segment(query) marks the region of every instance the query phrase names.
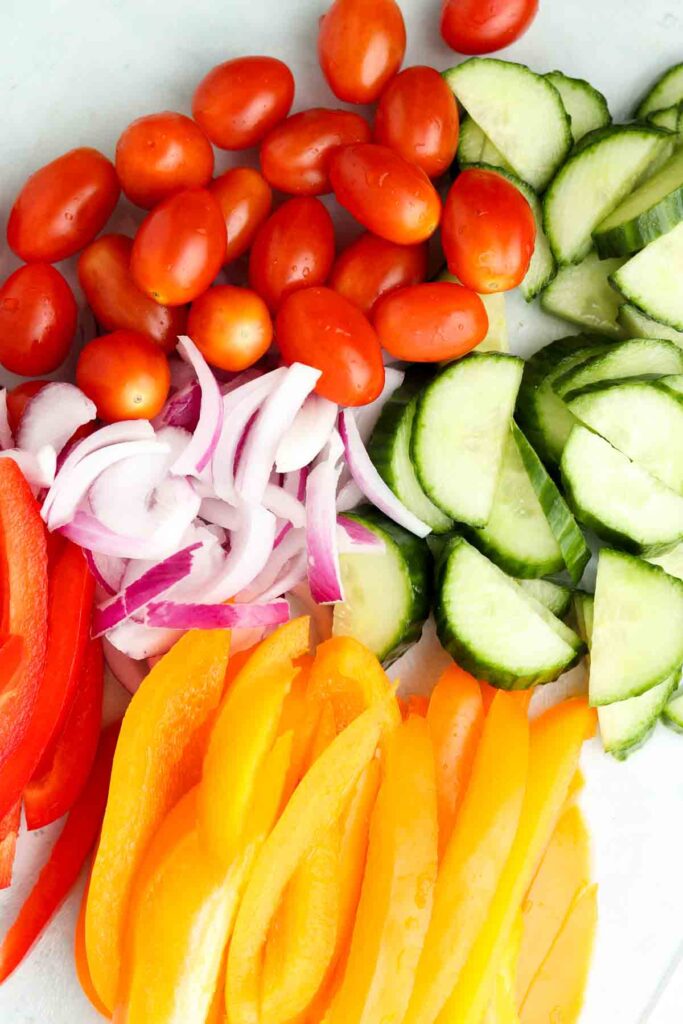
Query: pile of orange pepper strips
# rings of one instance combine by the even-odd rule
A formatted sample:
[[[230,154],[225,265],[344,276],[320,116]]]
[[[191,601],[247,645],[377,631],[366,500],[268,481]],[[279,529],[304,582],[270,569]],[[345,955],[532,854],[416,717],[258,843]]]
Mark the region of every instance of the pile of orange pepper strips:
[[[428,700],[419,697],[402,706],[376,657],[351,638],[332,638],[309,655],[309,622],[303,617],[288,624],[250,651],[229,658],[229,632],[190,632],[154,667],[129,705],[118,739],[103,826],[77,929],[76,964],[81,984],[96,1009],[120,1024],[153,1024],[194,1021],[210,1024],[505,1024],[575,1019],[581,1008],[595,924],[596,895],[589,878],[587,837],[574,797],[580,783],[578,764],[582,743],[595,729],[594,714],[583,699],[568,700],[530,721],[526,695],[495,691],[451,665]],[[105,731],[103,763],[117,737]]]

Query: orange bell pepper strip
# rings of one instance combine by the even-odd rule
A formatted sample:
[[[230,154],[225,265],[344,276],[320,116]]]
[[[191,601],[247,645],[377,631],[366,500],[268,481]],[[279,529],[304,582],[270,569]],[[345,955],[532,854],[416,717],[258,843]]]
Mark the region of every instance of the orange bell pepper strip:
[[[229,952],[226,988],[226,1003],[231,1024],[259,1024],[260,1008],[260,966],[270,926],[274,919],[284,891],[323,829],[330,827],[339,819],[357,782],[374,755],[383,733],[399,713],[394,695],[389,693],[383,701],[373,705],[339,734],[302,779],[258,855],[241,903]]]
[[[585,778],[581,770],[579,768],[575,773],[571,782],[567,796],[567,803],[569,804],[576,800],[577,795],[582,792],[585,786]]]
[[[434,758],[427,723],[420,716],[412,716],[386,739],[382,782],[372,817],[367,863],[350,951],[343,980],[326,1018],[329,1024],[377,1024],[401,1024],[407,1008],[425,935],[428,928],[437,873],[438,847],[437,803]]]
[[[391,685],[378,659],[361,643],[350,637],[334,637],[318,646],[310,674],[307,695],[312,700],[323,704],[328,702],[333,706],[338,733],[370,706],[383,699],[391,689]],[[398,705],[395,700],[389,709],[395,713],[396,725],[401,721]]]
[[[114,764],[110,792],[97,855],[94,862],[86,912],[86,948],[93,983],[102,1003],[111,1010],[115,1004],[121,963],[121,946],[132,883],[149,841],[170,808],[199,780],[205,739],[204,729],[222,695],[229,650],[229,631],[190,631],[156,664],[133,697],[124,719]]]
[[[519,916],[514,927],[499,970],[494,982],[493,995],[481,1024],[520,1024],[517,1002],[516,981],[522,930],[521,918]]]
[[[470,781],[451,839],[445,852],[435,890],[433,913],[418,966],[414,988],[404,1024],[432,1024],[446,1004],[461,974],[479,934],[486,921],[517,830],[526,788],[529,764],[529,721],[513,697],[501,690],[495,697],[485,722]],[[484,1006],[477,1021],[483,1016]]]
[[[21,802],[19,801],[0,822],[0,890],[7,888],[11,885],[17,844],[21,818]]]
[[[519,1004],[523,1002],[533,979],[550,949],[576,897],[590,883],[590,851],[588,831],[579,808],[573,803],[567,807],[558,822],[535,877],[525,898],[522,909],[523,933],[517,975],[517,990]]]
[[[97,995],[93,985],[87,960],[85,944],[85,915],[89,884],[88,879],[81,901],[75,930],[74,949],[74,959],[77,976],[83,992],[95,1010],[107,1019],[111,1019],[108,1011]]]
[[[439,828],[439,853],[442,858],[450,838],[470,777],[484,722],[484,707],[479,683],[468,673],[452,664],[443,673],[433,690],[427,716],[435,756]]]
[[[498,689],[485,681],[479,681],[484,708],[484,713],[488,712]],[[512,695],[524,710],[527,712],[533,695],[533,689],[512,691]]]
[[[569,788],[578,765],[581,748],[594,723],[595,713],[582,698],[576,698],[551,708],[532,723],[529,762],[529,781],[517,831],[490,910],[444,1011],[438,1019],[440,1024],[480,1024],[492,986],[518,913],[563,809]]]
[[[405,721],[411,715],[426,717],[429,709],[430,699],[428,696],[419,694],[411,694],[406,698],[399,699],[399,705],[402,717]]]
[[[581,1013],[592,954],[597,922],[597,886],[590,886],[578,895],[554,943],[540,968],[520,1009],[521,1024],[536,1024],[540,1021],[557,1021],[563,1024],[575,1024]]]

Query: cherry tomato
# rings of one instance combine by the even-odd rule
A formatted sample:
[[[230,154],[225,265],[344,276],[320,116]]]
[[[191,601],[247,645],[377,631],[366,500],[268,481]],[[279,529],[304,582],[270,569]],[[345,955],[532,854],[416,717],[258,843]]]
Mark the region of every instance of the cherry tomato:
[[[374,138],[376,142],[392,149],[408,161],[417,165],[431,178],[438,177],[448,169],[455,157],[459,134],[459,120],[457,104],[454,95],[441,75],[430,67],[418,66],[406,69],[390,82],[380,100],[376,114]]]
[[[211,193],[204,189],[192,189],[175,194],[161,203],[147,215],[139,229],[133,244],[130,267],[134,282],[144,293],[163,305],[176,306],[190,302],[208,288],[224,263],[227,242],[225,223],[220,207]]]
[[[228,150],[243,150],[259,144],[269,131],[287,116],[292,106],[295,88],[294,78],[286,64],[272,57],[252,56],[234,59],[214,67],[199,84],[193,97],[193,116],[209,138],[217,147]]]
[[[67,356],[77,326],[77,306],[70,286],[58,270],[48,264],[35,263],[23,266],[10,275],[0,289],[0,364],[10,371],[25,376],[36,376],[50,373],[59,367]]]
[[[325,287],[312,287],[293,293],[284,300],[276,321],[277,342],[284,359],[289,364],[299,361],[320,369],[322,374],[315,389],[319,394],[341,405],[358,406],[374,401],[379,395],[384,385],[384,369],[379,341],[375,332],[367,319],[358,308],[337,292]]]
[[[276,311],[285,296],[296,290],[325,283],[334,262],[335,248],[334,229],[330,214],[319,200],[311,197],[302,197],[287,201],[268,219],[258,231],[251,250],[249,272],[251,286],[264,300],[272,312]]]
[[[315,108],[294,115],[275,128],[262,143],[260,156],[263,173],[272,186],[286,193],[305,195],[319,195],[331,191],[328,169],[332,151],[342,145],[370,141],[371,133],[369,125],[362,117],[350,111]]]
[[[9,427],[15,436],[28,403],[51,381],[46,380],[34,380],[21,383],[7,393],[7,411]]]
[[[211,288],[193,302],[189,313],[188,332],[206,359],[211,365],[227,371],[240,371],[256,363],[269,348],[273,338],[273,325],[267,306],[258,294],[249,289],[226,285],[220,285]]]
[[[160,305],[139,289],[131,276],[130,267],[133,239],[119,234],[102,235],[83,251],[78,260],[78,276],[81,287],[99,325],[106,330],[131,329],[147,335],[167,353],[176,347],[178,335],[185,333],[188,313],[184,307],[169,307]]]
[[[161,411],[168,396],[170,385],[170,372],[166,356],[148,337],[135,331],[119,330],[96,338],[87,344],[80,353],[76,369],[76,384],[95,403],[100,419],[109,422],[131,419],[151,419]]]
[[[476,55],[494,52],[510,45],[525,33],[538,13],[539,0],[444,0],[441,23],[441,33],[446,43],[458,53]]]
[[[510,290],[518,286],[525,277],[534,251],[536,232],[534,217],[528,202],[515,186],[495,172],[473,169],[461,173],[450,190],[445,206],[442,231],[442,242],[449,269],[465,286],[479,293],[492,293]]]
[[[335,0],[321,22],[318,41],[319,62],[330,87],[338,98],[351,103],[367,104],[376,101],[387,83],[398,71],[403,61],[406,45],[406,31],[401,11],[395,0]]]
[[[235,260],[249,249],[258,229],[270,214],[272,203],[272,190],[260,172],[246,167],[238,167],[228,171],[214,180],[208,187],[221,208],[225,220],[227,235],[227,246],[226,263]]]
[[[358,221],[375,234],[398,244],[417,244],[429,238],[437,228],[441,213],[441,203],[436,190],[423,171],[386,147],[373,144],[355,144],[333,152],[330,167],[330,179],[337,199]]]
[[[205,134],[192,119],[181,114],[168,111],[143,117],[131,123],[120,136],[116,148],[116,169],[124,194],[135,204],[149,210],[165,198],[180,190],[207,185],[213,175],[214,159],[213,149]]]
[[[365,314],[369,315],[378,299],[394,289],[420,283],[426,279],[428,255],[426,243],[409,246],[401,246],[366,232],[344,250],[336,260],[329,281],[329,286],[347,298]]]
[[[488,331],[488,317],[482,300],[476,293],[455,283],[435,282],[398,289],[380,299],[375,308],[372,321],[383,348],[396,358],[413,362],[436,362],[456,359],[470,351],[484,339]]]
[[[57,262],[75,254],[92,240],[105,225],[118,201],[120,188],[114,167],[99,151],[89,148],[79,148],[68,152],[33,173],[28,179],[14,202],[7,226],[7,238],[10,248],[25,262]]]

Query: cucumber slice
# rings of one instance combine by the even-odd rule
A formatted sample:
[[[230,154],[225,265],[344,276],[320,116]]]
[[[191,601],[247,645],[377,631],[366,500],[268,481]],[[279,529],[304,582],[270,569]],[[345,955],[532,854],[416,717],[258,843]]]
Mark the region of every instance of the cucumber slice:
[[[624,259],[600,260],[597,254],[592,252],[579,264],[561,267],[554,278],[541,294],[541,306],[548,313],[613,338],[621,338],[621,328],[617,321],[621,298],[610,285],[610,276],[623,265]]]
[[[653,564],[660,566],[667,574],[683,581],[683,544],[682,544],[663,554],[650,557],[648,560]]]
[[[567,401],[574,397],[574,392],[596,383],[608,381],[619,381],[634,377],[650,377],[683,373],[683,351],[671,342],[652,339],[634,339],[610,346],[574,367],[555,377],[553,387],[556,393]]]
[[[592,639],[594,616],[594,607],[595,601],[593,595],[582,591],[578,591],[574,593],[572,601],[574,614],[577,626],[577,632],[589,649],[592,643]]]
[[[636,118],[643,118],[652,112],[677,104],[683,100],[683,63],[672,67],[661,76],[642,99],[637,108],[635,114]]]
[[[457,155],[458,164],[463,169],[471,165],[483,162],[496,168],[511,170],[502,154],[472,118],[468,116],[461,125]]]
[[[518,579],[516,583],[529,595],[542,604],[554,615],[560,618],[565,615],[571,603],[572,595],[570,588],[546,579]]]
[[[678,732],[683,733],[683,691],[677,691],[667,702],[662,713],[662,719],[666,725]]]
[[[680,285],[683,268],[683,222],[679,224],[670,231],[652,242],[644,249],[635,255],[612,276],[612,282],[627,300],[649,316],[679,331],[683,330],[683,290]]]
[[[606,99],[602,94],[585,80],[570,77],[557,70],[545,76],[559,92],[565,108],[570,118],[572,135],[575,143],[591,131],[611,125],[612,120]]]
[[[631,304],[625,303],[619,308],[618,321],[626,336],[630,338],[641,338],[662,339],[671,341],[683,348],[683,332],[678,331],[651,318]]]
[[[505,292],[479,295],[485,307],[488,318],[488,332],[484,339],[476,348],[476,352],[509,352],[509,340],[505,298]],[[435,280],[459,283],[458,278],[445,270],[436,276]]]
[[[647,122],[656,126],[675,133],[678,131],[680,112],[679,104],[675,104],[667,108],[658,110],[647,115]]]
[[[591,705],[601,706],[639,696],[671,677],[683,664],[683,583],[669,576],[661,569],[635,557],[604,548],[599,554],[595,601],[595,609],[589,690]]]
[[[600,130],[585,137],[566,162],[548,189],[544,201],[544,216],[545,228],[554,256],[559,264],[578,263],[590,252],[592,232],[621,202],[632,191],[666,142],[668,134],[653,126],[641,125],[624,125]]]
[[[567,498],[577,517],[602,538],[632,552],[646,554],[658,554],[675,546],[683,537],[683,498],[659,482],[596,434],[581,426],[575,426],[572,431],[562,454],[561,470]]]
[[[546,609],[539,613],[540,606],[518,585],[462,538],[457,537],[449,542],[442,558],[438,573],[436,615],[438,633],[443,645],[459,664],[478,677],[504,689],[521,689],[556,678],[576,660],[581,650],[581,640],[566,627],[563,637],[546,617],[554,619]]]
[[[410,456],[410,442],[419,392],[429,381],[429,376],[420,373],[407,376],[404,383],[385,404],[368,445],[368,451],[375,466],[384,480],[398,498],[420,519],[429,525],[435,533],[444,533],[451,529],[452,521],[431,502],[420,486]]]
[[[679,395],[683,394],[683,375],[679,374],[676,375],[666,376],[658,378],[657,383],[660,387]]]
[[[573,142],[568,117],[559,94],[552,84],[523,65],[496,59],[474,57],[443,73],[445,79],[461,104],[499,151],[517,175],[537,190],[544,189],[566,157]]]
[[[602,741],[605,751],[617,759],[623,761],[643,746],[652,734],[669,700],[677,685],[679,673],[676,673],[639,696],[620,701],[598,708],[598,717]]]
[[[447,367],[420,395],[411,440],[411,456],[421,486],[432,502],[453,519],[474,526],[485,526],[491,512],[509,426],[522,374],[523,361],[515,357],[497,353],[474,353]]]
[[[600,224],[593,234],[594,243],[601,258],[625,256],[639,251],[683,221],[683,151],[678,150],[655,175],[647,179]]]
[[[365,526],[384,542],[384,551],[377,553],[367,551],[341,554],[340,561],[345,601],[334,606],[332,631],[334,635],[352,636],[366,645],[386,664],[396,659],[411,645],[418,640],[430,609],[431,556],[427,544],[387,518],[370,506],[364,506],[352,512],[344,513],[346,517]]]
[[[683,395],[678,395],[654,382],[632,380],[578,392],[567,404],[576,418],[608,441],[617,449],[650,473],[653,477],[683,495]]]

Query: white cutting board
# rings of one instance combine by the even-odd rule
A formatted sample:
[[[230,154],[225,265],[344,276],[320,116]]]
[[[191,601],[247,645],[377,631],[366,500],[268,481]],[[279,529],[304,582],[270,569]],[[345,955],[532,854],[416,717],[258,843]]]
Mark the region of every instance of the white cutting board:
[[[213,64],[243,53],[268,53],[289,61],[297,78],[297,110],[315,104],[336,105],[319,72],[315,45],[317,22],[327,0],[0,0],[0,101],[2,105],[2,147],[0,151],[0,218],[2,229],[12,197],[29,171],[76,145],[95,145],[111,155],[119,131],[134,117],[164,109],[188,110],[194,84]],[[683,739],[661,728],[651,743],[624,766],[604,756],[596,741],[587,747],[584,766],[588,782],[583,801],[593,831],[596,875],[600,885],[600,924],[596,957],[583,1024],[676,1024],[683,1020],[683,968],[676,973],[676,956],[683,953],[683,887],[679,882],[683,851]],[[640,93],[659,71],[683,58],[683,1],[674,0],[541,0],[541,13],[526,38],[503,54],[545,72],[557,68],[586,79],[605,92],[616,119],[627,117]],[[73,968],[72,949],[76,899],[71,898],[27,961],[0,990],[0,1024],[93,1024],[100,1019],[81,995]],[[409,35],[408,63],[429,63],[442,70],[456,61],[438,37],[439,0],[401,0]],[[0,898],[0,931],[8,926],[48,848],[55,828],[21,837],[15,886]],[[535,312],[513,297],[508,306],[513,350],[524,355],[572,329]],[[429,677],[429,653],[413,671],[419,684]],[[6,250],[0,253],[1,277],[17,264]]]

